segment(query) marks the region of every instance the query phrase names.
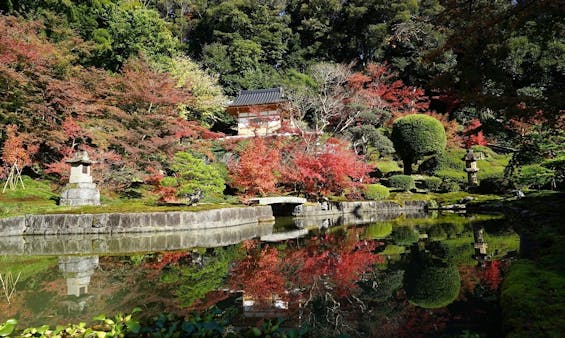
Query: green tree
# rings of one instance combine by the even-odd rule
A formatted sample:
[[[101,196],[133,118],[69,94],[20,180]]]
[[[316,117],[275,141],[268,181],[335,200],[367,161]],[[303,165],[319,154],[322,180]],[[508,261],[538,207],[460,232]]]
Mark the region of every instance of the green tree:
[[[188,101],[181,104],[180,109],[181,116],[189,120],[197,121],[208,127],[217,122],[230,120],[229,116],[225,111],[225,106],[228,101],[221,87],[217,82],[217,78],[207,73],[195,62],[187,57],[176,57],[166,64],[165,68],[173,78],[177,80],[177,87],[188,87],[193,97]]]
[[[224,178],[221,171],[218,167],[219,164],[206,164],[204,160],[196,157],[187,152],[177,152],[174,157],[173,163],[171,167],[175,174],[175,180],[168,184],[175,186],[178,195],[182,195],[191,194],[200,191],[206,196],[222,195],[225,188]]]
[[[293,37],[292,33],[288,26],[289,17],[285,13],[283,4],[276,1],[268,2],[230,0],[206,4],[201,16],[194,28],[190,44],[190,48],[193,53],[200,57],[204,65],[219,76],[220,83],[225,87],[227,95],[235,95],[241,89],[248,89],[271,86],[275,85],[272,78],[277,78],[276,70],[287,65],[288,58],[289,42]]]
[[[412,172],[412,164],[423,156],[437,154],[444,150],[447,142],[445,130],[440,121],[430,116],[419,114],[413,114],[397,119],[394,123],[391,138],[397,153],[403,161],[404,165],[404,173],[409,176]]]

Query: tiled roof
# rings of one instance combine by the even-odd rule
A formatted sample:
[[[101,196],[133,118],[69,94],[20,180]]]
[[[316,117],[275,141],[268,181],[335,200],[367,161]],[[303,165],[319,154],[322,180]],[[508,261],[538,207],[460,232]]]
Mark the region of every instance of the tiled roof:
[[[284,96],[282,88],[275,88],[252,90],[241,90],[238,96],[234,102],[229,106],[241,106],[263,104],[277,103],[287,101]]]

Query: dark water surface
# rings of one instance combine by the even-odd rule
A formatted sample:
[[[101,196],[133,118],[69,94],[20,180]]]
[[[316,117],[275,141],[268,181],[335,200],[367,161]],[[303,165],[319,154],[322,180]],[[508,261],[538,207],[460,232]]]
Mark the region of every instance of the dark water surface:
[[[280,218],[276,224],[255,224],[197,232],[177,232],[156,234],[4,237],[0,239],[0,322],[17,317],[20,327],[88,322],[98,314],[111,315],[141,307],[141,316],[150,317],[162,312],[185,314],[215,306],[229,314],[234,325],[254,325],[264,318],[285,317],[284,325],[291,327],[309,326],[317,335],[336,335],[342,333],[352,336],[379,337],[446,336],[463,334],[500,337],[498,301],[499,288],[505,272],[519,247],[519,237],[501,216],[447,214],[413,218],[402,216],[387,220],[305,220],[298,222]]]

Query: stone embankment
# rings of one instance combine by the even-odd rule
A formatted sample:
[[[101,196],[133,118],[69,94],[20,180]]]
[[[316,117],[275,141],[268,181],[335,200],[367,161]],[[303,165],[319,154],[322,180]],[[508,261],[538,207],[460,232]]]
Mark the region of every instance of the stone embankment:
[[[295,208],[293,214],[296,218],[295,222],[299,228],[326,227],[348,224],[348,225],[359,224],[395,219],[401,215],[411,218],[425,217],[428,210],[428,203],[425,201],[406,201],[402,204],[391,201],[359,201],[357,202],[325,202],[312,205],[300,205]]]
[[[426,201],[415,200],[413,201],[406,201],[402,204],[391,201],[368,201],[346,202],[325,202],[312,205],[300,205],[296,207],[293,213],[293,216],[300,217],[321,216],[355,214],[359,215],[371,213],[388,214],[402,214],[423,213],[427,212],[428,204]]]
[[[0,219],[0,236],[45,235],[78,234],[127,233],[213,229],[274,220],[271,206],[255,206],[251,207],[216,209],[196,212],[164,212],[142,213],[78,214],[29,215]]]

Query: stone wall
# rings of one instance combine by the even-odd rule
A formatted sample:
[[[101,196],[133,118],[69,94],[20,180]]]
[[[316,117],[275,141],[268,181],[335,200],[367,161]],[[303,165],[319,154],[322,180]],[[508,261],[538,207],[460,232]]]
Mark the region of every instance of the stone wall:
[[[136,213],[88,214],[64,214],[42,215],[30,215],[0,219],[0,236],[43,235],[82,234],[151,232],[163,231],[195,230],[220,228],[250,223],[254,223],[274,220],[271,206],[256,206],[251,207],[216,209],[197,212],[170,212]]]
[[[292,215],[298,217],[327,216],[338,215],[357,214],[357,215],[374,213],[383,214],[399,215],[405,213],[425,213],[429,204],[425,201],[405,201],[404,204],[399,204],[392,201],[358,201],[356,202],[345,202],[319,203],[312,205],[302,205],[297,207]]]

